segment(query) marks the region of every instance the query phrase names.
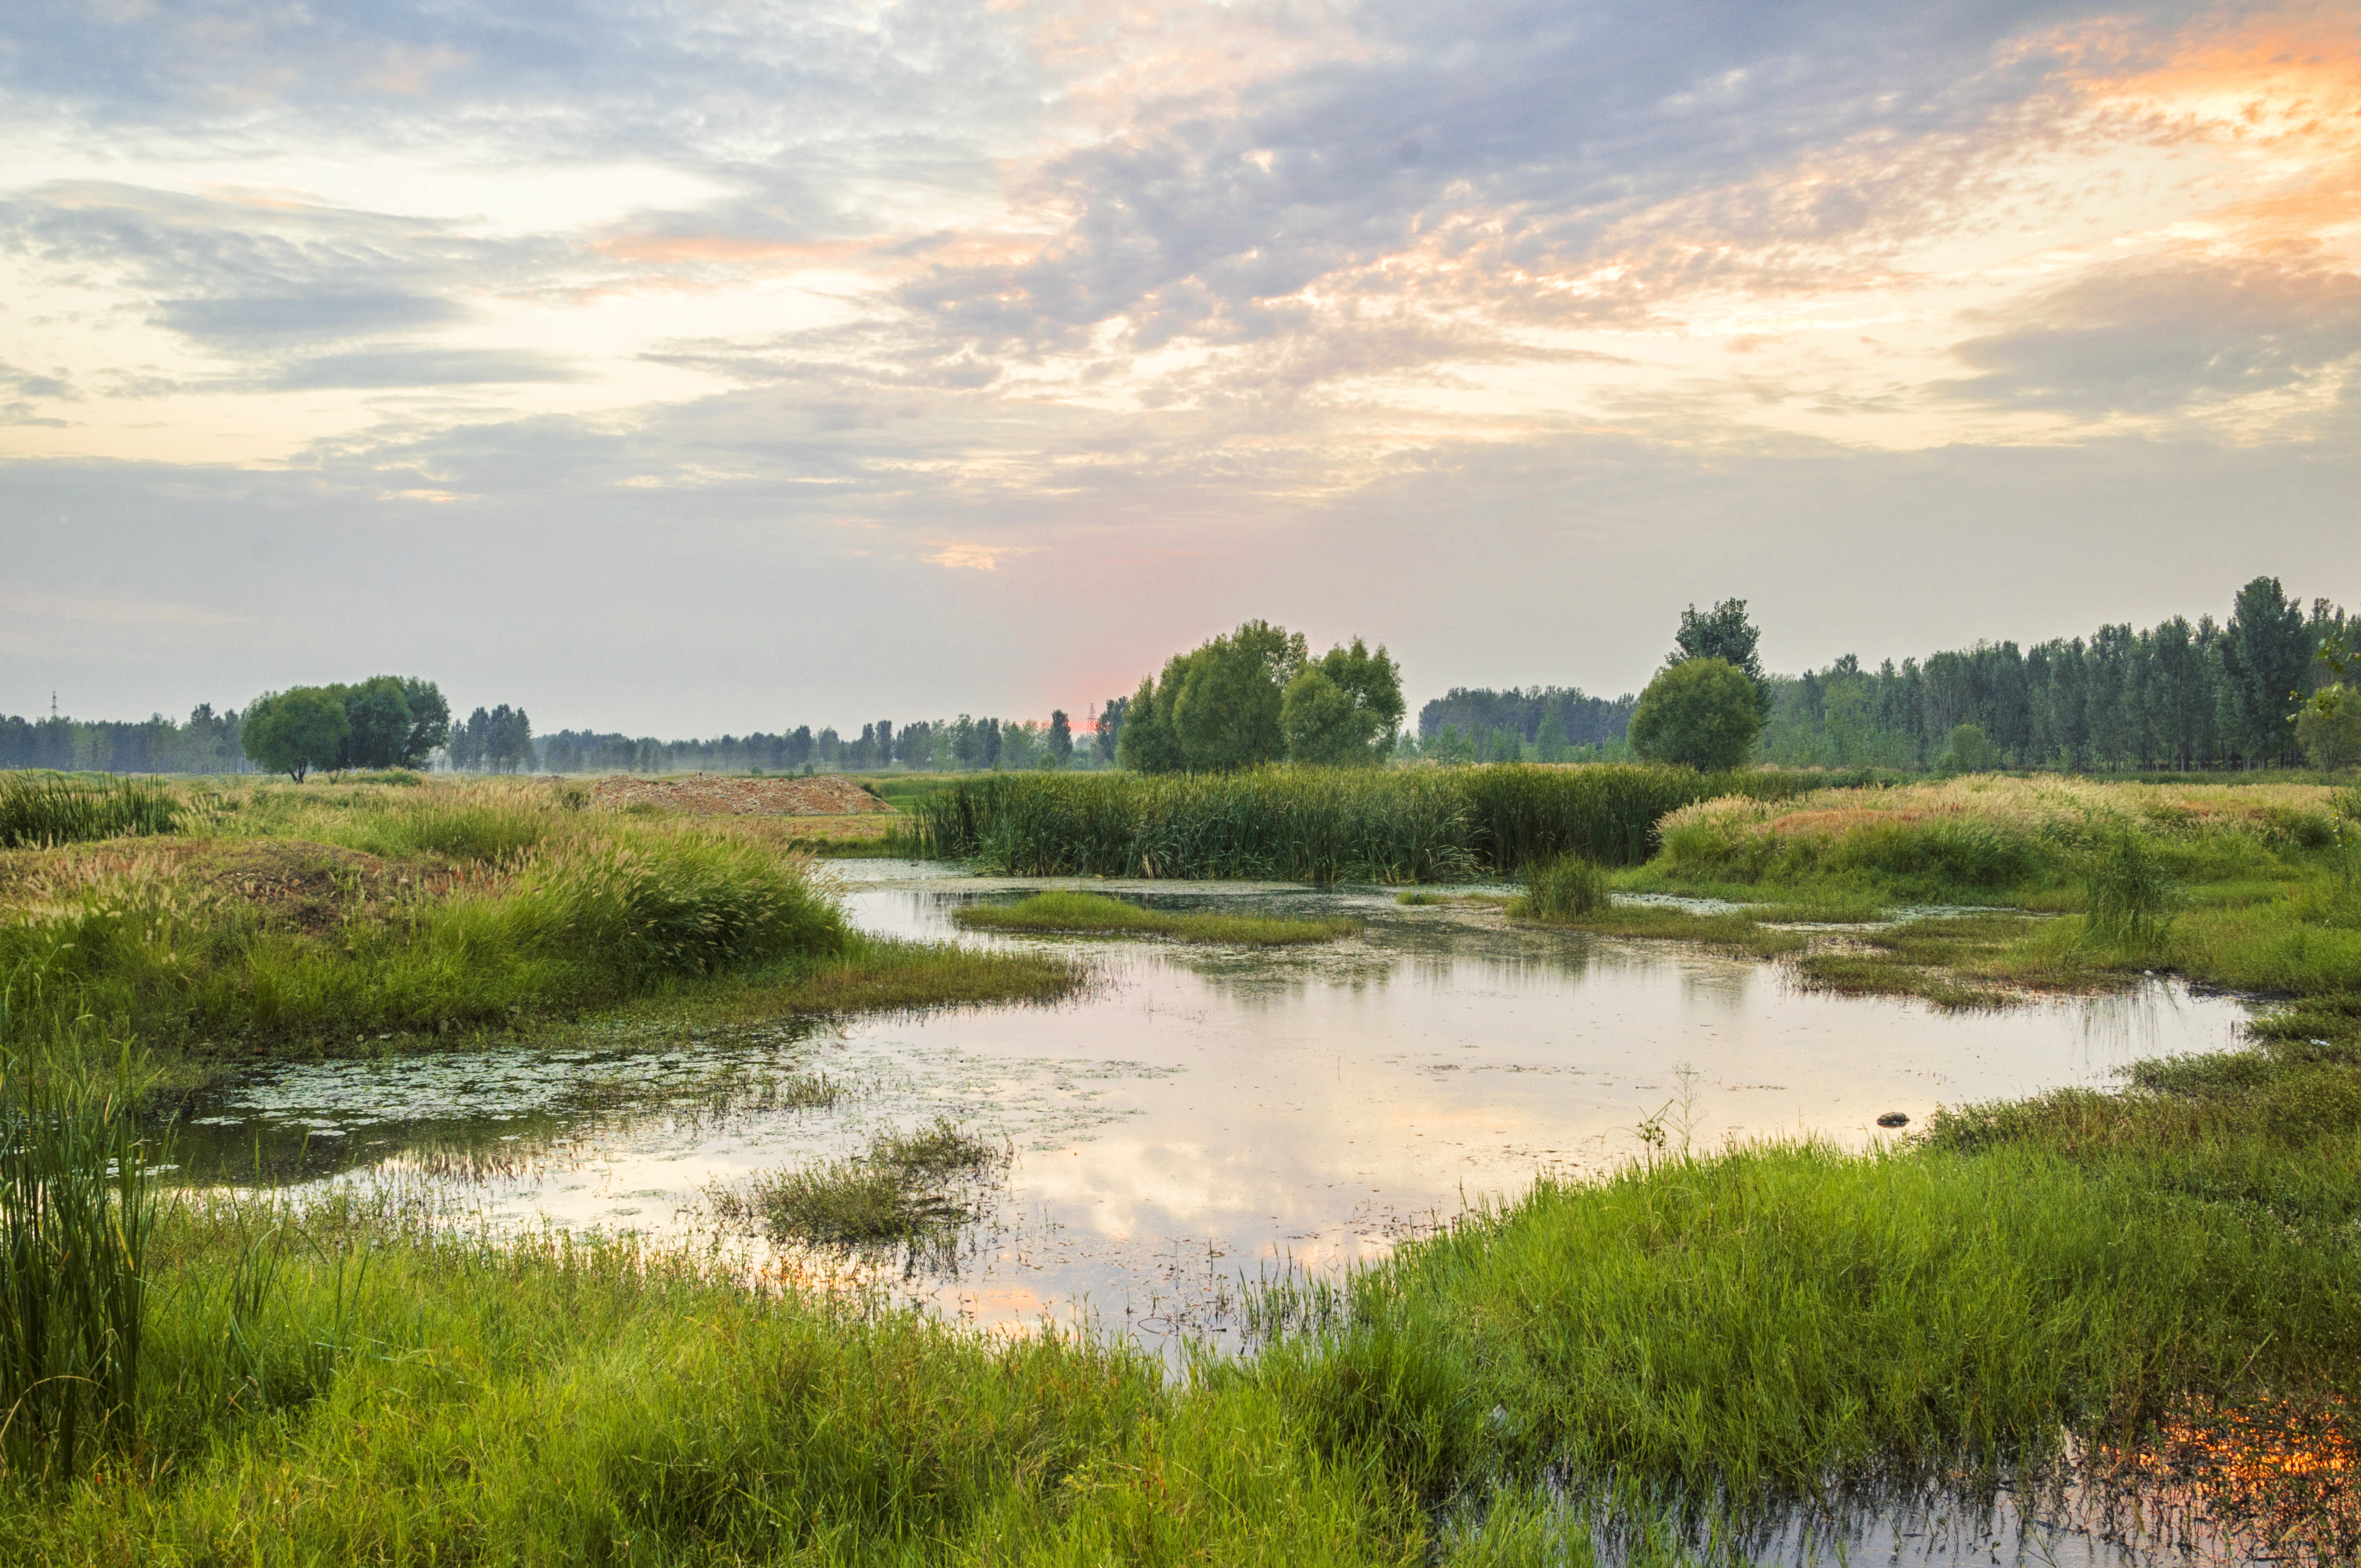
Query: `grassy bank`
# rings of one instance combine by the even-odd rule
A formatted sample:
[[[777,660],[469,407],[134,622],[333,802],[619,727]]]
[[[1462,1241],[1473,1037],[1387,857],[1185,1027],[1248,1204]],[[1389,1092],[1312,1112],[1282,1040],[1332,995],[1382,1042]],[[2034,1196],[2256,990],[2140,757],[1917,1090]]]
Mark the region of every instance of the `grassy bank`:
[[[1860,918],[1879,905],[1997,905],[1993,913],[1937,914],[1824,945],[1798,965],[1807,981],[1843,992],[1927,994],[1964,1002],[1996,1001],[2014,990],[2088,990],[2161,970],[2224,988],[2315,998],[2361,993],[2361,790],[2314,785],[2148,784],[1982,777],[1894,789],[1822,791],[1776,803],[1726,797],[1688,805],[1664,818],[1659,854],[1611,879],[1620,891],[1689,894],[1745,905],[1707,916],[1638,911],[1624,904],[1566,923],[1608,931],[1634,922],[1678,937],[1686,918],[1708,939],[1795,919],[1806,911]]]
[[[1289,946],[1333,940],[1359,932],[1360,922],[1342,917],[1301,919],[1211,913],[1180,913],[1153,909],[1123,900],[1088,893],[1052,892],[1032,895],[1012,905],[970,905],[954,912],[955,922],[972,928],[1037,932],[1158,936],[1183,942],[1268,946]]]
[[[1679,768],[1519,766],[1367,770],[1273,768],[1235,773],[1165,777],[1127,774],[1004,774],[968,779],[917,798],[911,806],[920,851],[943,858],[974,858],[990,870],[1016,875],[1102,875],[1397,883],[1458,881],[1484,874],[1512,874],[1534,861],[1573,852],[1607,865],[1638,864],[1655,851],[1658,820],[1681,806],[1733,792],[1749,798],[1780,799],[1822,785],[1828,775],[1763,772],[1703,776]]]
[[[794,818],[670,818],[580,809],[574,794],[531,784],[255,785],[170,790],[171,830],[0,854],[0,994],[93,1014],[154,1050],[193,1063],[247,1053],[316,1053],[500,1034],[622,1004],[795,1012],[1041,996],[1071,987],[1072,967],[1036,955],[972,953],[865,939],[846,927],[825,871],[796,845]]]
[[[12,1563],[893,1562],[1586,1563],[1607,1524],[1655,1538],[1639,1556],[1667,1561],[1683,1530],[1712,1530],[1733,1558],[1763,1509],[1850,1481],[1894,1485],[2055,1457],[2070,1431],[2097,1456],[2156,1454],[2207,1420],[2343,1441],[2361,1383],[2361,1263],[2345,1238],[2361,1211],[2361,1074],[2351,1048],[2304,1046],[2144,1066],[2124,1095],[2070,1092],[1943,1116],[1924,1140],[1861,1157],[1791,1144],[1698,1155],[1675,1146],[1598,1184],[1543,1183],[1503,1211],[1477,1212],[1330,1292],[1297,1288],[1257,1298],[1265,1349],[1173,1383],[1117,1343],[985,1335],[852,1301],[752,1288],[683,1253],[550,1239],[493,1244],[398,1212],[204,1204],[167,1212],[148,1245],[150,1299],[137,1395],[93,1470],[0,1478],[0,1553]],[[2354,1548],[2352,1500],[2335,1475],[2287,1467],[2257,1529],[2308,1531],[2280,1556]],[[2273,1455],[2248,1448],[2196,1488],[2229,1510]],[[853,1212],[798,1189],[785,1223],[799,1234]],[[939,1137],[943,1169],[978,1156]]]

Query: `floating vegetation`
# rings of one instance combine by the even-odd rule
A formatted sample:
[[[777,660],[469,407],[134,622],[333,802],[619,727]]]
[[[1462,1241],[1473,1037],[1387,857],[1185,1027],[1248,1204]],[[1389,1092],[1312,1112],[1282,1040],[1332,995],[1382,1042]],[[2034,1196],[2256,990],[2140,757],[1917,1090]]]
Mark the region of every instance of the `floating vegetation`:
[[[910,1132],[880,1134],[862,1153],[755,1179],[742,1189],[714,1193],[715,1209],[728,1221],[756,1223],[774,1240],[842,1245],[912,1240],[952,1230],[972,1217],[972,1209],[951,1190],[957,1182],[981,1183],[1006,1168],[1014,1146],[976,1138],[945,1116]]]
[[[974,905],[958,909],[953,918],[970,927],[1054,933],[1143,935],[1167,937],[1184,942],[1268,946],[1300,945],[1336,939],[1359,933],[1363,923],[1348,917],[1296,918],[1213,913],[1183,914],[1155,909],[1098,894],[1051,892],[1033,895],[1014,905]]]

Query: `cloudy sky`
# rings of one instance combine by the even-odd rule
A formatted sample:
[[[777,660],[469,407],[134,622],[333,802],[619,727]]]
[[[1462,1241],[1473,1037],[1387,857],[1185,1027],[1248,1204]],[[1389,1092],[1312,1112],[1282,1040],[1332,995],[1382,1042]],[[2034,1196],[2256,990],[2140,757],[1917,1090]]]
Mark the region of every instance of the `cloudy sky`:
[[[1391,645],[1418,699],[1456,684],[1642,684],[1686,602],[1749,597],[1778,669],[2211,610],[2263,571],[2299,593],[2361,602],[2361,24],[2353,6],[1622,0],[14,0],[0,15],[0,710],[126,718],[382,670],[434,675],[458,703],[522,701],[537,724],[676,733],[1093,706],[1182,647],[1249,616]]]

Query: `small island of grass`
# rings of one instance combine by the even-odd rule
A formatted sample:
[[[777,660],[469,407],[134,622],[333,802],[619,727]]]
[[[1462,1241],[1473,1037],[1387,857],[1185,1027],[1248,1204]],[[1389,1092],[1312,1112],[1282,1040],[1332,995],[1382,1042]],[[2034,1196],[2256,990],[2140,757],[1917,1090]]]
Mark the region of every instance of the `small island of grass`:
[[[970,927],[1052,933],[1143,935],[1167,937],[1182,942],[1274,946],[1298,945],[1335,939],[1359,932],[1361,923],[1345,916],[1302,919],[1226,914],[1180,914],[1158,910],[1100,894],[1077,892],[1045,892],[1011,905],[972,905],[955,912],[954,919]]]

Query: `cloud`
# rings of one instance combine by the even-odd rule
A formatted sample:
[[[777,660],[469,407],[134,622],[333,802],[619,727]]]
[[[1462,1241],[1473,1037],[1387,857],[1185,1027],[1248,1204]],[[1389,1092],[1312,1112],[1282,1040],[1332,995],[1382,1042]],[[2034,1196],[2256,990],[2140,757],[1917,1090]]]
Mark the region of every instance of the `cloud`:
[[[996,570],[1001,561],[1008,557],[1037,553],[1038,547],[962,543],[949,543],[921,558],[932,564],[951,568],[991,572]]]
[[[390,292],[315,292],[239,297],[167,300],[159,302],[158,322],[170,329],[204,343],[243,348],[267,345],[332,341],[447,325],[465,319],[467,312],[454,302],[423,294]]]
[[[584,379],[584,370],[566,358],[538,351],[390,345],[370,349],[308,357],[290,363],[270,377],[268,384],[276,389],[363,389],[557,382]]]
[[[2003,315],[2003,330],[1961,341],[1953,352],[1979,374],[1940,387],[1951,398],[1993,406],[2057,411],[2089,419],[2113,413],[2147,414],[2189,410],[2342,379],[2361,367],[2361,275],[2300,260],[2208,258],[2150,262],[2098,269]]]

